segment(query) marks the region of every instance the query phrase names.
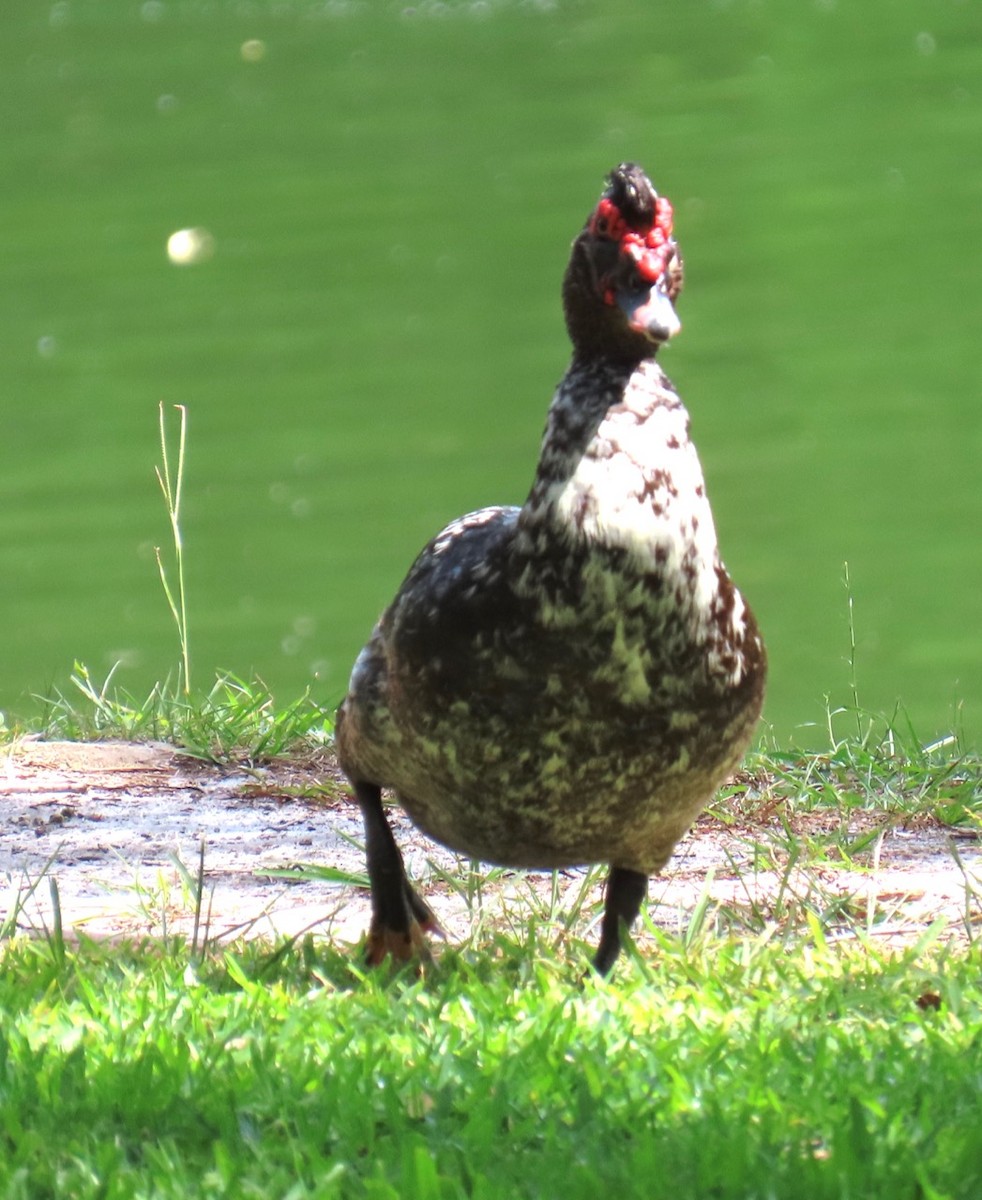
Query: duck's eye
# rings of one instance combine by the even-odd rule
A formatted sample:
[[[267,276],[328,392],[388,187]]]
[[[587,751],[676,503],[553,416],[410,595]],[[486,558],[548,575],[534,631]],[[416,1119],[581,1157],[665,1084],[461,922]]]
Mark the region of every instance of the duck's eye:
[[[646,281],[636,267],[632,264],[623,268],[620,273],[619,282],[620,288],[629,292],[640,291],[649,286],[650,282]]]
[[[606,217],[600,216],[596,219],[595,226],[595,231],[602,236],[606,235],[609,230],[609,226]]]

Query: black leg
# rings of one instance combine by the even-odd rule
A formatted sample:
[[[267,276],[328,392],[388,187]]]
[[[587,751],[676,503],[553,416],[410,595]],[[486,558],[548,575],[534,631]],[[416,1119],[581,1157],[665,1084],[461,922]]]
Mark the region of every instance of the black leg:
[[[381,801],[381,790],[377,785],[355,781],[354,790],[362,812],[365,832],[367,867],[371,887],[372,917],[366,953],[370,965],[378,965],[389,953],[397,960],[409,960],[423,941],[420,931],[439,932],[439,927],[431,910],[412,888],[406,876],[402,857],[385,816]]]
[[[604,916],[602,921],[600,941],[593,962],[594,969],[602,976],[607,974],[613,966],[621,949],[622,930],[629,930],[638,915],[647,893],[648,876],[633,870],[612,866],[607,879]]]

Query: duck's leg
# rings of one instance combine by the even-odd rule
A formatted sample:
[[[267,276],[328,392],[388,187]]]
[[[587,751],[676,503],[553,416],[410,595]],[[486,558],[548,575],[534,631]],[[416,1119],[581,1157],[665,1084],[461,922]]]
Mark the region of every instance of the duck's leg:
[[[630,869],[612,866],[607,878],[604,914],[601,927],[601,935],[597,951],[593,960],[593,968],[602,976],[610,971],[621,949],[622,929],[628,930],[636,919],[647,894],[648,876]]]
[[[388,955],[401,962],[411,959],[416,951],[425,949],[424,932],[441,933],[440,928],[432,911],[411,886],[406,875],[402,857],[384,813],[381,801],[381,788],[371,783],[354,782],[356,798],[362,811],[365,833],[367,867],[371,887],[372,917],[366,948],[366,958],[369,965],[378,965]]]

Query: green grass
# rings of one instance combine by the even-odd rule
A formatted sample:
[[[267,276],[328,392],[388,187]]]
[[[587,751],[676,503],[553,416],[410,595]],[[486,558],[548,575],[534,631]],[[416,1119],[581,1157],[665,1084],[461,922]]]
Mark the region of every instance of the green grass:
[[[59,738],[73,741],[111,739],[140,741],[157,740],[173,743],[191,755],[221,764],[233,761],[264,762],[328,743],[333,729],[333,708],[325,709],[307,693],[285,707],[278,705],[262,681],[247,681],[228,673],[219,674],[208,693],[188,692],[168,681],[155,686],[145,697],[134,697],[112,686],[112,677],[98,685],[84,665],[76,663],[72,680],[74,695],[56,691],[43,699],[38,719],[27,727],[0,728],[0,741],[32,732],[50,740]]]
[[[348,957],[310,939],[282,954],[256,944],[195,965],[181,947],[82,947],[57,955],[46,941],[9,943],[0,976],[0,1195],[26,1198],[241,1197],[594,1197],[612,1192],[631,1197],[968,1198],[982,1193],[982,992],[978,949],[954,951],[926,941],[902,953],[885,953],[868,943],[831,948],[816,925],[791,953],[773,938],[662,940],[655,956],[629,960],[610,983],[579,981],[580,968],[528,945],[495,939],[443,957],[423,978],[359,975]]]

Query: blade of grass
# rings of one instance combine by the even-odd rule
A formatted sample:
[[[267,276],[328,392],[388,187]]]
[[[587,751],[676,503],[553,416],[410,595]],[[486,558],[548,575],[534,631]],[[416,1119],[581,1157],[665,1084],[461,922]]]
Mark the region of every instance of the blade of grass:
[[[170,522],[177,575],[177,590],[175,594],[169,582],[160,547],[155,547],[155,555],[162,587],[177,628],[180,645],[184,694],[189,696],[191,688],[188,627],[183,545],[180,523],[180,513],[186,452],[187,410],[185,405],[174,405],[180,415],[176,469],[176,474],[172,475],[165,416],[165,407],[162,402],[159,406],[160,440],[162,463],[155,471],[165,502]]]

